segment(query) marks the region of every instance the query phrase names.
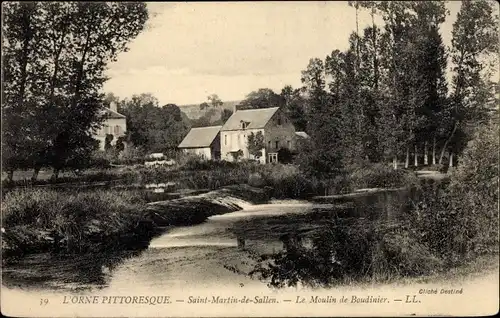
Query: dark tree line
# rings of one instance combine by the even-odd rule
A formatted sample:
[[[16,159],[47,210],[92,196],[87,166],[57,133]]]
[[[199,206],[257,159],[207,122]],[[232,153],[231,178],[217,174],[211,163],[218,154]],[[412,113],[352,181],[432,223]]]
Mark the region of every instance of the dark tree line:
[[[440,33],[440,26],[445,20],[447,12],[443,1],[432,1],[356,2],[349,2],[356,10],[369,9],[372,15],[381,15],[385,26],[379,27],[374,23],[360,32],[356,31],[349,37],[349,49],[343,52],[335,50],[323,60],[317,58],[311,59],[302,77],[307,96],[306,111],[308,120],[308,129],[312,142],[309,163],[317,171],[328,173],[349,165],[368,160],[372,162],[393,162],[396,169],[398,161],[403,161],[405,166],[427,164],[443,164],[447,155],[450,167],[469,141],[475,128],[488,119],[496,102],[494,85],[491,81],[491,70],[486,62],[494,56],[498,47],[497,25],[491,4],[486,1],[463,1],[457,20],[453,26],[452,47],[448,49],[444,46]],[[451,60],[452,81],[448,84],[446,76],[447,60]]]

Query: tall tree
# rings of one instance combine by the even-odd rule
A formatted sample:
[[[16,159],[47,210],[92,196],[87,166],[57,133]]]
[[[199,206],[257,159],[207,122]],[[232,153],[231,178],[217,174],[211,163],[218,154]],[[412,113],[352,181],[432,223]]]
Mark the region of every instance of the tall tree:
[[[342,158],[340,144],[340,117],[335,107],[332,107],[332,99],[325,90],[326,81],[325,74],[325,66],[322,60],[318,58],[310,59],[307,69],[302,72],[301,80],[307,95],[308,109],[308,124],[307,131],[311,138],[310,143],[307,143],[306,149],[299,157],[299,161],[308,173],[326,178],[335,176],[342,172]]]
[[[23,23],[18,23],[19,8],[24,8],[26,4],[14,4],[5,11],[6,23],[2,26],[8,34],[7,47],[19,47],[18,43],[30,43],[30,60],[16,59],[22,52],[11,51],[12,57],[6,68],[6,73],[17,75],[7,78],[9,89],[4,89],[4,95],[9,96],[17,89],[33,96],[34,104],[18,99],[16,103],[18,108],[27,107],[27,113],[35,119],[30,131],[32,140],[43,140],[45,144],[40,148],[32,148],[31,154],[34,158],[32,165],[36,171],[43,165],[53,166],[55,177],[62,168],[81,164],[90,157],[90,152],[96,143],[92,136],[92,132],[99,128],[102,117],[100,111],[103,99],[100,89],[107,78],[104,74],[108,62],[116,59],[118,53],[126,50],[126,44],[143,29],[148,14],[144,3],[54,3],[31,4],[34,10],[25,11]],[[18,76],[16,69],[36,70],[37,77],[30,78],[30,85],[26,85],[26,81],[19,81],[23,76],[21,71]],[[30,35],[30,42],[23,38],[23,34]],[[6,114],[7,122],[11,124],[10,115]],[[14,29],[23,30],[22,32],[8,32]]]
[[[47,146],[46,138],[38,135],[37,118],[35,111],[44,101],[40,96],[44,92],[41,84],[45,82],[46,66],[44,62],[47,58],[46,51],[39,47],[44,35],[46,25],[43,16],[42,3],[9,2],[3,4],[2,43],[3,66],[2,99],[2,166],[8,173],[8,179],[12,181],[14,170],[21,168],[31,168],[37,160],[36,154]]]
[[[412,96],[411,85],[407,84],[411,82],[412,59],[408,53],[412,51],[411,43],[409,43],[411,27],[411,3],[395,1],[393,2],[380,2],[379,9],[385,22],[385,31],[382,37],[381,65],[385,71],[381,74],[383,101],[380,111],[381,114],[378,125],[380,129],[380,144],[386,156],[393,158],[393,166],[397,169],[397,159],[401,154],[401,149],[406,149],[405,167],[409,165],[409,147],[414,139],[414,132],[415,110],[410,100]]]
[[[360,85],[357,70],[358,70],[356,54],[356,40],[354,36],[350,40],[351,48],[342,54],[337,51],[333,51],[331,55],[326,57],[326,73],[329,77],[330,81],[330,100],[331,106],[336,110],[340,120],[338,124],[339,142],[343,156],[344,164],[353,164],[363,157],[363,152],[364,148],[362,142],[363,110],[360,101]]]
[[[432,143],[432,162],[436,162],[436,144],[441,138],[442,127],[448,122],[447,95],[447,84],[445,76],[447,61],[446,51],[439,32],[439,25],[444,22],[447,11],[443,1],[422,2],[414,1],[411,6],[415,12],[411,39],[413,43],[411,55],[414,65],[412,79],[412,106],[415,110],[415,115],[414,165],[418,165],[419,148],[423,148],[424,164],[428,164],[428,145]]]
[[[453,123],[443,146],[438,163],[442,163],[445,152],[450,150],[450,165],[452,165],[453,151],[460,154],[471,134],[471,126],[484,120],[487,116],[494,92],[489,78],[484,76],[485,67],[494,53],[498,55],[498,16],[494,15],[492,5],[489,1],[480,0],[476,1],[464,0],[452,30],[452,49],[451,53],[453,66],[452,92],[451,96]]]
[[[302,95],[300,89],[293,89],[293,87],[287,84],[282,90],[280,95],[284,102],[283,108],[285,112],[290,119],[294,126],[297,131],[305,131],[307,127],[306,100]]]

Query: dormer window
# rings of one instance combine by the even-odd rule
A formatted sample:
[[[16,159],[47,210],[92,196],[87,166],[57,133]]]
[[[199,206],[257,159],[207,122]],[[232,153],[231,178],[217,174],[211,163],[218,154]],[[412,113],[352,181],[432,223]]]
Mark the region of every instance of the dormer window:
[[[241,121],[240,124],[241,129],[246,129],[248,127],[249,123],[250,122]]]

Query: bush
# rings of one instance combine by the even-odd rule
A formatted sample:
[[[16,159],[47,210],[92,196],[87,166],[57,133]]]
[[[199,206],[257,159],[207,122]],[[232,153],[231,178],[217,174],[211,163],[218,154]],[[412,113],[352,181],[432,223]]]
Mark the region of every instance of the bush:
[[[255,187],[263,187],[265,184],[262,174],[258,173],[251,173],[248,178],[248,185]]]
[[[194,156],[188,157],[184,163],[180,165],[179,170],[200,170],[223,169],[233,169],[238,168],[244,165],[241,163],[232,162],[221,160],[223,161],[209,160],[205,160],[199,157]]]
[[[95,152],[94,152],[90,160],[89,168],[105,169],[108,169],[111,165],[111,161],[109,157],[106,152],[102,151],[97,151]]]
[[[400,277],[409,276],[428,275],[434,272],[441,270],[444,262],[439,257],[435,256],[425,243],[421,242],[419,237],[410,231],[407,226],[398,227],[384,234],[381,240],[381,254],[375,267],[373,275],[377,277],[378,280],[390,278],[392,275]]]
[[[135,146],[129,145],[123,151],[122,150],[118,156],[119,157],[112,162],[114,162],[118,164],[128,165],[139,164],[143,164],[144,162],[145,157],[145,153],[143,149]]]
[[[272,188],[272,196],[276,198],[305,198],[309,196],[314,195],[313,182],[304,175],[297,167],[292,165],[275,164],[273,165],[261,165],[257,167],[264,181],[264,184]]]
[[[327,229],[323,229],[308,243],[302,237],[285,235],[282,239],[284,246],[284,251],[258,258],[255,267],[249,274],[260,278],[269,282],[270,287],[296,286],[299,282],[303,285],[314,287],[331,287],[338,284],[348,283],[353,280],[368,280],[385,281],[395,277],[429,274],[441,268],[442,262],[430,252],[426,245],[418,242],[418,238],[405,227],[397,224],[376,223],[370,220],[358,219],[339,219],[333,219]]]
[[[92,241],[96,242],[100,245],[112,244],[117,237],[124,234],[129,235],[136,232],[138,224],[144,220],[143,210],[145,206],[141,197],[131,196],[130,192],[110,191],[95,191],[79,192],[48,190],[13,190],[4,197],[2,213],[2,226],[6,229],[3,237],[7,245],[14,249],[25,246],[27,242],[19,241],[19,237],[27,237],[16,235],[21,231],[34,233],[42,231],[52,238],[55,247],[75,252],[87,250],[92,247]],[[31,242],[31,245],[35,245],[40,242]]]
[[[499,228],[498,219],[498,163],[499,159],[498,152],[499,137],[496,125],[492,123],[488,126],[481,127],[476,133],[475,138],[467,145],[459,165],[450,175],[450,180],[437,186],[426,186],[414,208],[410,212],[410,219],[421,234],[423,240],[435,251],[442,254],[449,263],[456,264],[462,263],[482,253],[498,253],[498,232]]]
[[[388,165],[378,163],[378,164],[365,165],[350,167],[350,172],[348,177],[351,189],[370,188],[385,188],[414,187],[419,185],[419,181],[417,176],[413,172],[401,169],[395,170],[390,166]]]
[[[278,150],[278,158],[280,162],[286,164],[291,163],[294,161],[295,155],[287,148],[282,148]]]

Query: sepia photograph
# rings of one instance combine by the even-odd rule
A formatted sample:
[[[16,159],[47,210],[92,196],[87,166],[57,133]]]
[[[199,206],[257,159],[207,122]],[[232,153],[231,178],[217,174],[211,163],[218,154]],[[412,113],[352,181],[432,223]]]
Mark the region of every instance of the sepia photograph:
[[[499,312],[499,200],[500,120],[499,4],[494,0],[430,1],[253,1],[208,2],[2,1],[1,118],[1,314],[16,317],[235,317],[404,316],[489,316]]]

